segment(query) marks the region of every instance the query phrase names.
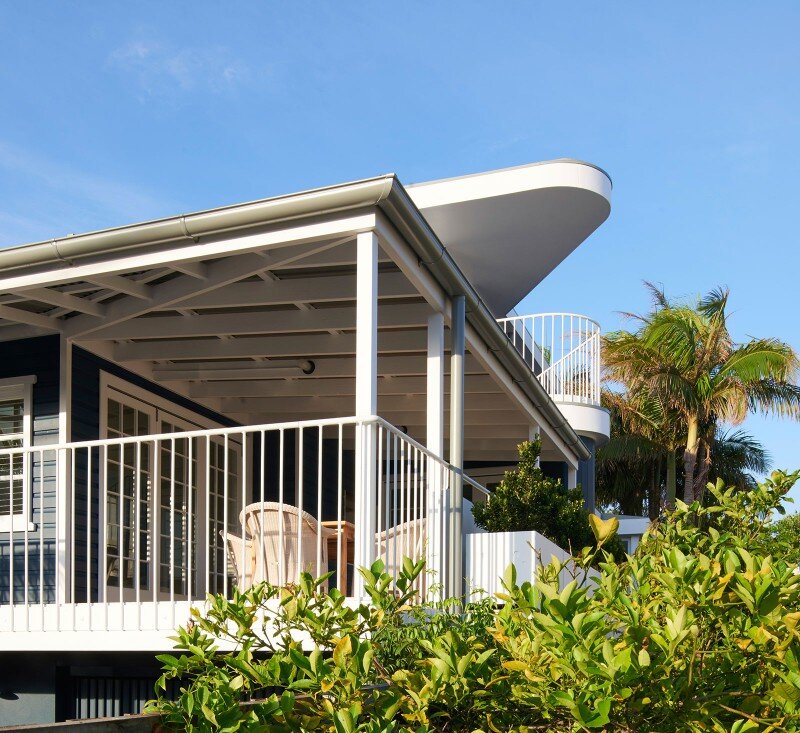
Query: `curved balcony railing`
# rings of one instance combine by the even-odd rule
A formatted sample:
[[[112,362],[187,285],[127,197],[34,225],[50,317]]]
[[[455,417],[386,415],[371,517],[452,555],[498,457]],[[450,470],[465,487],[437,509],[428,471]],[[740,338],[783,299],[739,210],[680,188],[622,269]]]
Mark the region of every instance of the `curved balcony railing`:
[[[600,354],[601,344],[599,323],[586,316],[568,313],[545,313],[510,317],[497,320],[499,324],[551,397],[555,402],[600,405]]]

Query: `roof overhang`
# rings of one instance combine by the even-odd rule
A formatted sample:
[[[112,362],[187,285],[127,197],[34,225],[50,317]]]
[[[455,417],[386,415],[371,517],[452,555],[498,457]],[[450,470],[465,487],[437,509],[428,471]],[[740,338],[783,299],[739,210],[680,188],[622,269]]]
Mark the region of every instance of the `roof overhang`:
[[[421,183],[407,187],[409,195],[495,316],[504,316],[607,219],[610,213],[611,181],[607,173],[592,165],[574,160],[556,160],[460,177]]]
[[[334,236],[341,225],[351,234],[375,227],[375,211],[380,210],[414,250],[420,266],[428,270],[449,296],[465,295],[468,323],[508,378],[539,411],[574,458],[588,458],[588,452],[531,371],[497,325],[490,311],[394,174],[356,182],[140,224],[32,244],[0,251],[0,319],[7,324],[0,331],[0,340],[22,337],[13,325],[17,321],[41,333],[59,332],[68,338],[80,339],[114,338],[107,324],[134,323],[154,310],[177,309],[189,299],[236,282],[277,263],[261,260],[266,241],[284,247],[290,243],[286,234],[294,228],[297,246],[313,249],[315,237]],[[322,310],[294,317],[298,320],[322,318]],[[329,324],[311,329],[316,332],[341,326]],[[186,319],[187,337],[193,319]],[[321,247],[336,246],[335,238]]]

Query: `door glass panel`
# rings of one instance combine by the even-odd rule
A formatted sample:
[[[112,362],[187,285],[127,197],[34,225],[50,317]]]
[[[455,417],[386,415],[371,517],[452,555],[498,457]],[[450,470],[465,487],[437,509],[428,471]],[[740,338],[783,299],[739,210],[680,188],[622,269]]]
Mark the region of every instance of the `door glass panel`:
[[[192,575],[196,575],[197,521],[198,453],[199,441],[195,438],[176,438],[162,441],[160,448],[160,526],[159,581],[160,591],[187,594],[190,552],[192,559]],[[183,432],[182,428],[172,423],[163,421],[160,430],[165,433]]]
[[[149,589],[150,547],[150,513],[151,477],[150,458],[151,446],[146,444],[109,445],[106,454],[105,471],[107,491],[106,510],[107,540],[107,580],[110,587],[120,587],[120,567],[122,575],[122,588],[134,588],[136,562],[139,562],[139,588]],[[110,398],[107,404],[107,438],[112,439],[150,434],[151,419],[148,413]],[[139,500],[137,505],[136,499],[137,483],[137,456],[139,465],[138,484]]]
[[[209,588],[212,593],[229,593],[233,583],[234,573],[233,568],[228,568],[228,588],[225,587],[225,565],[228,561],[225,537],[226,531],[232,535],[241,536],[241,528],[239,520],[240,503],[239,472],[239,457],[237,449],[229,443],[228,450],[227,482],[226,484],[225,447],[224,440],[210,440],[209,449],[209,485],[208,489],[209,503],[208,513],[209,575]],[[225,522],[226,518],[227,505],[227,528]]]

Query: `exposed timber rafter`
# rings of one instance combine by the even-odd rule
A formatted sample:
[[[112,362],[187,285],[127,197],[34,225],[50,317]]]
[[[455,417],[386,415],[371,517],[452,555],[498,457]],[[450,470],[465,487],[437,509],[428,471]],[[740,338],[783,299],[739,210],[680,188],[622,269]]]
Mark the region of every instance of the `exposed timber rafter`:
[[[337,334],[290,334],[275,336],[260,336],[228,339],[223,342],[216,338],[159,340],[139,342],[124,342],[114,345],[114,355],[116,361],[171,360],[222,358],[301,357],[355,355],[355,333],[349,332]],[[386,353],[398,353],[423,350],[425,345],[425,335],[423,331],[409,330],[387,330],[379,332],[379,351]]]
[[[232,257],[221,258],[208,266],[208,275],[202,282],[186,274],[157,285],[150,286],[151,298],[143,303],[131,298],[125,299],[109,304],[106,316],[101,324],[84,316],[73,318],[65,332],[68,337],[85,337],[90,334],[106,334],[116,325],[133,319],[156,308],[161,308],[178,304],[188,297],[200,294],[242,279],[262,270],[285,265],[341,244],[341,240],[321,244],[317,242],[291,247],[292,254],[284,253],[284,257],[267,261],[256,253],[248,253]]]
[[[103,275],[97,274],[87,278],[87,281],[111,291],[116,291],[144,301],[150,301],[153,296],[150,286],[123,276],[113,274]]]
[[[16,294],[28,299],[37,301],[65,309],[65,311],[74,311],[102,318],[106,312],[103,305],[90,300],[47,288],[30,288],[30,289],[15,291]]]
[[[225,335],[236,335],[325,331],[329,329],[352,329],[355,325],[355,308],[351,306],[309,310],[257,311],[190,315],[132,319],[114,325],[94,329],[93,338],[110,339],[171,338]],[[431,308],[425,303],[415,304],[382,304],[379,310],[379,324],[383,327],[407,328],[424,325]]]
[[[0,318],[16,323],[24,324],[51,331],[57,332],[61,331],[63,327],[63,323],[52,317],[32,312],[19,308],[4,305],[0,305]]]
[[[350,300],[355,298],[355,274],[350,275],[333,275],[311,276],[300,278],[262,280],[257,282],[240,282],[183,300],[182,306],[190,309],[248,307],[263,305],[277,305],[301,302],[320,302]],[[403,297],[410,297],[418,295],[416,290],[401,272],[387,272],[380,275],[379,292],[381,299]]]
[[[232,381],[192,384],[188,388],[188,396],[195,399],[201,399],[217,397],[261,397],[268,391],[270,396],[301,397],[328,396],[332,394],[353,396],[355,392],[354,379],[343,378],[274,380],[267,384],[251,381]],[[426,380],[424,376],[399,376],[395,377],[378,377],[378,395],[387,395],[426,394]],[[488,375],[471,375],[466,378],[466,390],[468,394],[499,394],[499,388]],[[448,385],[444,385],[446,394]]]

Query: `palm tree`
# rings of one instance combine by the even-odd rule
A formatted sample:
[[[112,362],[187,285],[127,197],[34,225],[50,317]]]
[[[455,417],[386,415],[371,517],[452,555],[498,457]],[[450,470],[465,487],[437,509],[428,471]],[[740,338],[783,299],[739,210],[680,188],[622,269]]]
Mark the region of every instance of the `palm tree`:
[[[796,353],[789,345],[775,338],[752,339],[742,344],[735,343],[728,330],[727,311],[729,292],[725,287],[713,290],[693,305],[670,302],[661,289],[648,283],[654,302],[654,309],[646,316],[631,315],[640,324],[636,332],[620,331],[605,337],[605,363],[610,379],[625,385],[634,398],[648,397],[657,400],[680,417],[683,437],[684,501],[701,499],[711,470],[713,441],[720,423],[739,425],[750,412],[800,417],[800,387],[796,383],[799,361]]]
[[[670,507],[670,482],[677,479],[683,485],[683,476],[675,476],[676,457],[679,451],[678,446],[666,447],[659,438],[654,438],[654,423],[632,409],[625,394],[604,392],[603,403],[611,412],[611,440],[597,451],[597,503],[610,510],[640,516],[646,511],[651,520],[658,517],[664,504]],[[756,482],[754,475],[767,473],[771,466],[771,456],[757,440],[742,430],[719,430],[712,443],[710,481],[721,478],[727,486],[733,486],[742,490],[755,487]],[[669,468],[670,461],[674,469],[671,477]],[[671,491],[674,500],[675,488],[673,484]],[[630,416],[638,414],[639,418]]]

